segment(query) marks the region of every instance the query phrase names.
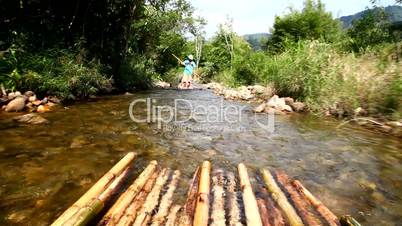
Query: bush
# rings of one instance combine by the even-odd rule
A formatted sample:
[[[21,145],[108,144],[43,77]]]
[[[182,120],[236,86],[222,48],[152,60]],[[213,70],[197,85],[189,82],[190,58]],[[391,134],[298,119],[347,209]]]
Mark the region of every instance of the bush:
[[[144,89],[148,88],[152,86],[152,80],[158,77],[153,68],[153,61],[143,56],[132,55],[134,56],[127,57],[123,62],[121,67],[119,71],[119,75],[115,81],[118,88],[122,90]]]
[[[106,92],[110,92],[112,84],[111,79],[108,79],[103,72],[104,70],[100,63],[93,61],[85,63],[78,63],[76,55],[67,50],[57,50],[54,49],[35,54],[29,55],[25,55],[22,59],[19,65],[20,71],[19,69],[20,79],[17,88],[22,91],[31,90],[42,96],[49,95],[55,95],[59,97],[63,100],[74,99],[75,97],[84,98],[97,93]]]

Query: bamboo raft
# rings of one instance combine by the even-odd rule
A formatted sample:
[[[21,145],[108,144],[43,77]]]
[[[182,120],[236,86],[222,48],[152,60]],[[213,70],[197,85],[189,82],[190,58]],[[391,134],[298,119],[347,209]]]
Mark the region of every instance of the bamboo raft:
[[[218,169],[212,172],[211,162],[204,161],[196,170],[190,183],[186,201],[182,206],[172,200],[180,178],[180,171],[160,167],[156,161],[151,161],[138,177],[121,193],[122,185],[127,182],[127,178],[131,169],[132,163],[135,158],[135,153],[129,153],[101,178],[79,199],[53,222],[52,226],[96,225],[101,226],[143,226],[147,225],[156,226],[164,225],[169,226],[222,226],[226,225],[235,226],[247,225],[252,226],[277,226],[328,225],[332,226],[351,225],[356,226],[360,224],[349,216],[338,217],[304,187],[300,181],[292,179],[282,171],[274,171],[274,173],[267,169],[260,169],[261,181],[254,190],[245,164],[238,164],[238,178],[231,172],[227,172]]]

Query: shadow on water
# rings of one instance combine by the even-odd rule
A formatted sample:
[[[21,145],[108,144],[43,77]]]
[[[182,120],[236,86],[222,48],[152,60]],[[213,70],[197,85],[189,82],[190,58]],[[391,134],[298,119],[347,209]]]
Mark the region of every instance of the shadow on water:
[[[129,96],[116,96],[100,98],[96,101],[73,105],[66,109],[60,107],[44,115],[51,123],[47,125],[33,126],[17,125],[10,121],[10,115],[0,113],[0,225],[44,225],[48,224],[83,193],[117,161],[129,151],[137,151],[134,174],[138,173],[150,160],[157,159],[162,165],[181,170],[184,178],[178,191],[178,197],[185,198],[186,185],[197,165],[204,160],[212,160],[214,168],[224,168],[235,172],[237,163],[246,162],[251,172],[261,167],[270,167],[284,170],[290,175],[299,179],[338,215],[350,213],[363,223],[374,225],[397,225],[402,218],[402,145],[399,139],[390,137],[350,127],[335,130],[339,122],[317,118],[311,115],[296,115],[275,117],[274,133],[260,126],[267,116],[251,113],[252,106],[243,103],[227,102],[207,91],[154,90]],[[163,129],[158,129],[158,123],[135,123],[130,119],[128,110],[130,101],[149,97],[155,100],[155,106],[174,105],[174,99],[185,99],[193,106],[179,102],[176,114],[178,120],[190,119],[184,122],[172,122],[162,125]],[[241,116],[230,114],[226,120],[221,120],[221,114],[211,114],[213,109],[223,109],[233,114],[236,109],[241,109]],[[137,117],[146,118],[146,104],[135,105],[132,113]],[[209,113],[197,110],[195,114],[190,114],[196,106],[203,106],[209,109]],[[165,118],[170,115],[166,112],[160,116]]]

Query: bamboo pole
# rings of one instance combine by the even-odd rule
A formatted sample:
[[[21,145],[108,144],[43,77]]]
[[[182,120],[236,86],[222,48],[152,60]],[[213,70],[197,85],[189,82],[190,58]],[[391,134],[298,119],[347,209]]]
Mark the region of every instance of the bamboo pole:
[[[229,206],[229,226],[243,226],[240,222],[240,210],[237,199],[236,185],[234,173],[230,172],[227,175],[227,194]]]
[[[151,215],[155,208],[157,207],[160,194],[163,187],[167,181],[169,176],[169,172],[165,167],[160,173],[157,178],[154,186],[151,191],[148,195],[141,209],[138,213],[136,218],[133,224],[133,226],[141,226],[146,225],[148,224],[150,219],[151,219]]]
[[[257,203],[261,216],[262,225],[265,226],[272,226],[269,220],[269,212],[267,207],[263,199],[257,199]]]
[[[99,197],[93,200],[88,204],[81,208],[69,219],[63,223],[63,226],[76,226],[85,225],[89,222],[103,209],[105,204],[120,187],[122,183],[127,177],[132,167],[128,167],[113,181]]]
[[[330,226],[339,226],[340,224],[337,216],[330,211],[324,204],[313,195],[302,185],[300,181],[296,180],[295,179],[292,183],[295,188],[314,206],[317,211],[325,220]]]
[[[166,219],[166,217],[169,213],[169,208],[171,207],[173,195],[179,181],[180,173],[180,171],[176,170],[175,170],[173,174],[172,178],[169,184],[168,185],[168,189],[166,193],[162,196],[158,210],[158,211],[152,219],[152,223],[151,226],[156,226],[163,225]]]
[[[272,226],[285,226],[285,220],[283,217],[281,212],[277,207],[275,203],[270,196],[265,188],[261,188],[260,192],[262,195],[265,202],[265,204],[269,213],[268,218],[269,216],[269,220]]]
[[[304,225],[302,221],[294,209],[288,201],[286,197],[283,192],[279,188],[271,174],[268,169],[263,169],[261,172],[265,183],[269,192],[270,192],[272,197],[283,211],[285,214],[290,225],[293,226],[300,226]]]
[[[255,196],[252,189],[246,167],[243,163],[242,163],[238,165],[238,169],[240,181],[241,188],[243,192],[243,200],[245,212],[246,217],[247,225],[260,226],[262,226],[262,223],[261,218]]]
[[[293,203],[305,224],[314,226],[318,225],[322,225],[320,221],[309,211],[308,210],[308,206],[306,202],[297,191],[289,182],[290,180],[288,176],[282,171],[276,171],[276,173],[278,181],[287,192],[290,196],[290,198],[293,202]]]
[[[176,226],[176,222],[177,216],[178,211],[182,208],[181,207],[180,205],[174,205],[170,210],[168,215],[167,218],[165,226]]]
[[[193,226],[207,226],[209,217],[209,203],[210,181],[210,177],[211,165],[209,161],[204,161],[201,168],[200,179],[200,181],[197,196],[197,202],[194,217]]]
[[[224,180],[223,175],[223,171],[221,170],[216,170],[212,178],[213,186],[212,190],[213,196],[213,200],[211,218],[212,221],[210,225],[213,226],[225,226],[225,221],[226,221],[225,217],[224,202],[224,193],[223,182]]]
[[[118,199],[101,220],[98,225],[115,225],[121,217],[126,209],[136,196],[141,190],[147,181],[152,175],[155,171],[157,167],[157,161],[151,161],[150,163],[138,177],[134,182]]]
[[[62,226],[66,220],[70,219],[79,209],[100,195],[111,181],[123,172],[126,167],[134,160],[135,156],[135,152],[130,152],[115,165],[103,176],[80,198],[69,208],[60,216],[53,222],[51,226]]]
[[[197,197],[196,195],[198,190],[200,177],[200,167],[197,167],[197,168],[189,185],[189,189],[188,189],[186,202],[184,206],[180,212],[179,215],[178,225],[181,226],[191,226],[194,218],[194,214],[196,205]]]
[[[340,224],[343,226],[361,226],[361,224],[351,216],[349,215],[345,215],[340,218]]]
[[[133,201],[127,208],[124,213],[124,214],[119,220],[117,224],[117,226],[127,226],[132,225],[137,215],[137,213],[142,206],[148,194],[149,194],[153,187],[157,177],[158,177],[159,173],[158,171],[155,171],[149,179],[141,190],[141,192],[137,195]]]

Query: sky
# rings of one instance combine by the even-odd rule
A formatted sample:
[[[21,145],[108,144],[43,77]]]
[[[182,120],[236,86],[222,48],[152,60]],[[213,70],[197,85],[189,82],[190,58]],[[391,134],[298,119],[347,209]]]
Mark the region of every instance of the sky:
[[[276,15],[282,15],[287,12],[289,12],[289,7],[300,9],[302,8],[304,0],[189,0],[196,9],[196,14],[207,20],[207,24],[205,28],[208,37],[211,37],[217,30],[218,24],[225,22],[228,17],[233,19],[233,27],[235,32],[241,35],[256,33],[268,33],[272,27]],[[326,10],[332,12],[332,15],[337,18],[343,16],[354,14],[363,10],[370,5],[369,0],[322,0],[326,7]],[[380,0],[379,3],[384,6],[395,4],[395,0]]]

